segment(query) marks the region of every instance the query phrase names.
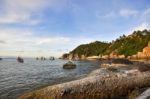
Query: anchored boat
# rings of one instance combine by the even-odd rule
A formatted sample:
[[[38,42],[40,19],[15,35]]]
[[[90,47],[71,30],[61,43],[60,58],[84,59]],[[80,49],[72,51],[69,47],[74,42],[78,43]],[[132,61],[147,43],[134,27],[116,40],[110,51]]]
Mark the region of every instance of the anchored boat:
[[[20,63],[24,63],[24,62],[23,58],[19,57],[18,56],[17,61]]]

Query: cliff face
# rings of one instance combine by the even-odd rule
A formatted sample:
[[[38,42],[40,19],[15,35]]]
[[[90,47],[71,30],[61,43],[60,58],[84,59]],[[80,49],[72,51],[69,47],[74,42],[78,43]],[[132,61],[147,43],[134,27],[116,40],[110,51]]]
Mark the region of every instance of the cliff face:
[[[148,43],[150,40],[150,31],[148,30],[144,30],[142,31],[134,31],[131,35],[125,36],[126,35],[121,36],[117,39],[109,43],[106,42],[96,41],[88,44],[84,44],[80,45],[69,53],[68,54],[70,55],[66,57],[69,59],[84,59],[88,57],[95,56],[97,56],[101,58],[126,58],[124,57],[133,58],[150,58],[150,43],[149,45]],[[148,45],[147,47],[147,43]]]
[[[129,57],[129,58],[134,59],[150,59],[150,42],[149,42],[147,47],[143,48],[143,51],[142,52],[138,52],[137,54],[130,56]]]

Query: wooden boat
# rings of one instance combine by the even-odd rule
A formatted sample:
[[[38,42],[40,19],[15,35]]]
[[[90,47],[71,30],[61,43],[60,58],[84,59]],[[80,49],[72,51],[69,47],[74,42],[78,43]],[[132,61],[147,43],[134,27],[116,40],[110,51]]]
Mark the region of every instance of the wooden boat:
[[[74,63],[70,61],[65,64],[63,66],[64,69],[72,69],[76,68],[76,64],[74,64]]]
[[[24,63],[24,62],[23,58],[19,57],[18,56],[17,61],[20,63]]]

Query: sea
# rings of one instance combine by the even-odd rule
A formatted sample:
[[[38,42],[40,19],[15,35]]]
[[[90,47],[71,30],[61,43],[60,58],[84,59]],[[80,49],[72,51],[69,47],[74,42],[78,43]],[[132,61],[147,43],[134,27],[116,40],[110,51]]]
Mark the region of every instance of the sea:
[[[67,63],[69,61],[67,60],[56,59],[54,60],[37,60],[33,58],[24,58],[24,63],[21,63],[17,62],[16,58],[5,58],[2,60],[0,60],[0,99],[15,99],[21,95],[28,92],[42,88],[46,87],[47,86],[58,84],[82,78],[87,76],[90,72],[99,68],[100,68],[100,61],[96,60],[74,61],[73,62],[78,66],[74,69],[63,69],[63,64]]]

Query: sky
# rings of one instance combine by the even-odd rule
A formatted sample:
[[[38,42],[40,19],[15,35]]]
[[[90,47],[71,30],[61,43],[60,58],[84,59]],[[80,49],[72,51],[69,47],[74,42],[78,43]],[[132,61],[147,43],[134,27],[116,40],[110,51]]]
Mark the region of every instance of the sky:
[[[63,53],[68,52],[72,50],[76,47],[81,44],[89,43],[97,40],[100,41],[107,41],[109,42],[113,40],[124,34],[127,35],[131,34],[135,30],[150,29],[150,0],[0,0],[0,56],[17,56],[30,57],[43,56],[47,57],[52,56],[60,57]]]

